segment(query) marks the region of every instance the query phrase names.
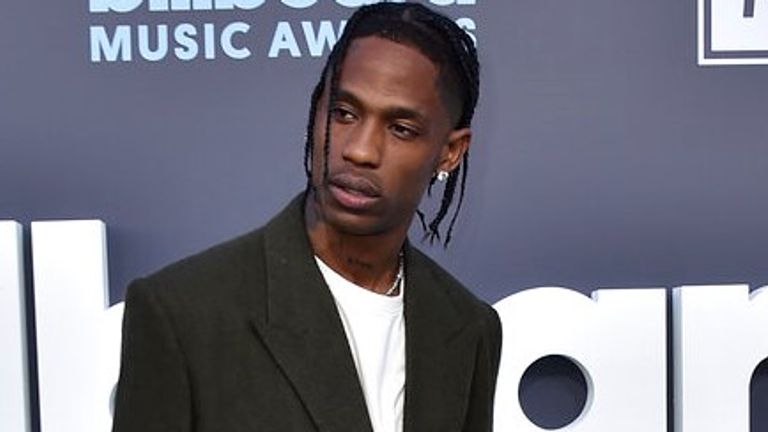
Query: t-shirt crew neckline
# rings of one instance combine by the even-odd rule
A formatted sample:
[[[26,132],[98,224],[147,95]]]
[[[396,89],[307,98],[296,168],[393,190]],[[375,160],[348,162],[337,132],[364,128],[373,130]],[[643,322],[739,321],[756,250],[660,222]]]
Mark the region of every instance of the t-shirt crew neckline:
[[[379,313],[391,315],[402,313],[403,297],[405,286],[405,276],[401,277],[399,290],[397,295],[389,296],[377,293],[359,285],[347,279],[330,267],[324,261],[315,255],[315,259],[326,281],[326,283],[333,292],[334,296],[341,296],[347,298],[359,307],[363,308],[373,313]]]

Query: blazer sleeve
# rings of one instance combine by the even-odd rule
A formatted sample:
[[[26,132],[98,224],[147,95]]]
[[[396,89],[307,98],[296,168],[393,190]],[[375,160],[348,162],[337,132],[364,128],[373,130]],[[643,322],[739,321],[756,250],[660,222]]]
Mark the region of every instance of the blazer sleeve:
[[[120,377],[116,392],[112,432],[188,432],[192,430],[191,394],[188,371],[178,337],[169,314],[157,297],[157,289],[137,280],[128,287],[124,311]]]
[[[495,310],[487,305],[488,310],[482,335],[478,346],[476,366],[473,378],[466,420],[463,430],[467,432],[491,432],[493,428],[494,398],[501,353],[502,333],[500,320]]]

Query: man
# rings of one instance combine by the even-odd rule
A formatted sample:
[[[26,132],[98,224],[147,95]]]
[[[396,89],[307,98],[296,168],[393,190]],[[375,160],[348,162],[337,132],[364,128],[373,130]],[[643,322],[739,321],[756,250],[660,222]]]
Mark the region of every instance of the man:
[[[437,238],[461,176],[459,210],[471,133],[469,128],[478,94],[477,61],[471,39],[450,20],[417,4],[383,3],[361,8],[350,18],[343,36],[334,48],[311,99],[305,162],[308,189],[264,227],[171,266],[130,286],[127,292],[122,366],[116,399],[114,431],[224,431],[475,432],[491,430],[493,397],[500,350],[500,325],[496,314],[407,241],[407,231],[417,211],[429,237]],[[423,194],[436,181],[445,183],[440,210],[428,225],[417,208]],[[455,218],[455,212],[444,241],[447,245]]]

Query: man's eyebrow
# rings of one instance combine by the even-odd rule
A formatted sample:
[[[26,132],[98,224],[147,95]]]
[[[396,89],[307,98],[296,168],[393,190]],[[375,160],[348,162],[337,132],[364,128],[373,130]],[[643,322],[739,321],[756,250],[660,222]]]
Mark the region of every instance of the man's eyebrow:
[[[428,119],[422,113],[415,109],[401,106],[394,106],[385,108],[384,115],[389,118],[396,119],[408,119],[426,123]],[[361,106],[363,105],[360,99],[353,93],[340,88],[337,93],[336,100],[341,101],[348,102],[354,105]]]
[[[349,102],[356,105],[360,105],[361,103],[358,97],[351,92],[343,89],[339,88],[336,94],[336,100],[340,100]]]
[[[416,110],[408,108],[402,107],[393,107],[385,110],[387,117],[397,119],[403,119],[412,120],[423,123],[426,123],[426,117]]]

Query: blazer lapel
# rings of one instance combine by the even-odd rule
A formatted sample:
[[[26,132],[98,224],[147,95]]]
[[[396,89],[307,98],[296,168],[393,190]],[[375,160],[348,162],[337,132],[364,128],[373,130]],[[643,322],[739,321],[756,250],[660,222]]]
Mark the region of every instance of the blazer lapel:
[[[372,431],[364,399],[344,330],[333,299],[315,263],[303,222],[303,195],[301,195],[267,226],[265,233],[265,249],[267,276],[265,313],[251,320],[256,330],[303,402],[319,431],[346,432]]]
[[[410,247],[406,247],[405,317],[406,321],[406,391],[404,417],[404,432],[442,431],[441,432],[461,431],[466,412],[474,366],[477,339],[468,318],[450,297],[444,286],[456,283],[451,280],[441,280],[430,271],[433,265],[425,255]]]

